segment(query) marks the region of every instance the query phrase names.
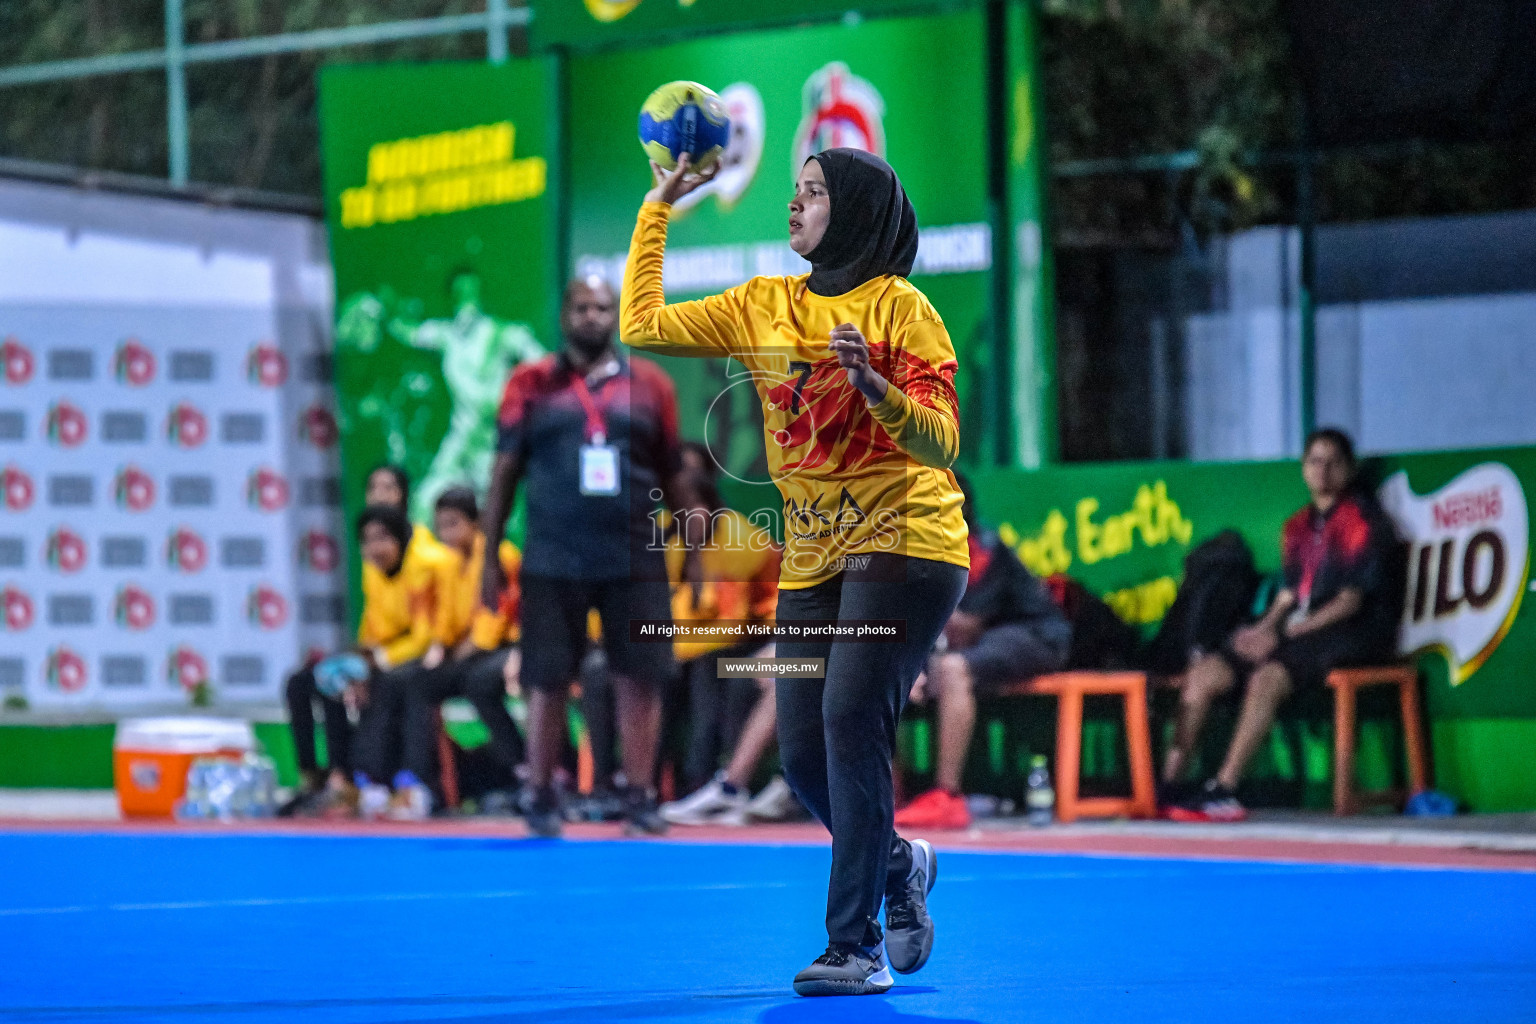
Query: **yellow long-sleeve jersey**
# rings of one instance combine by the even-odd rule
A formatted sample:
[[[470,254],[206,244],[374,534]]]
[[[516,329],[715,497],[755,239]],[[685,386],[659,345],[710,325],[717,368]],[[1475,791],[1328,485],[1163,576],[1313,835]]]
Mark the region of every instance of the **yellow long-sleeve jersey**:
[[[477,537],[474,551],[456,597],[457,621],[463,624],[453,643],[458,643],[467,633],[475,646],[483,650],[493,650],[520,637],[520,594],[519,577],[522,554],[512,542],[503,539],[498,548],[498,556],[508,582],[497,609],[487,609],[480,602],[480,582],[485,556],[483,537]]]
[[[663,292],[662,269],[670,205],[646,202],[641,207],[628,255],[620,307],[620,336],[628,345],[670,355],[735,358],[749,371],[763,406],[768,467],[783,497],[785,546],[779,586],[785,590],[812,586],[854,563],[846,556],[884,551],[969,566],[961,493],[949,468],[959,449],[958,404],[953,381],[958,362],[942,320],[920,291],[903,278],[882,275],[836,298],[817,295],[806,287],[808,277],[757,277],[718,296],[668,305]],[[872,407],[850,383],[829,343],[831,329],[847,321],[860,330],[869,345],[871,366],[891,384],[882,400]]]
[[[441,630],[445,596],[458,569],[458,556],[439,545],[419,544],[414,537],[407,548],[400,571],[389,577],[365,561],[362,571],[363,610],[358,631],[359,645],[380,652],[383,668],[390,668],[418,658],[425,653]]]

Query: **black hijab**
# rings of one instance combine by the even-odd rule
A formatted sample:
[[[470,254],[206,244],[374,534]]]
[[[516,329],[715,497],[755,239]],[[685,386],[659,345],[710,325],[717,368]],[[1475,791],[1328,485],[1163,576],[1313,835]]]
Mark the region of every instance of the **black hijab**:
[[[813,266],[807,285],[814,294],[829,296],[844,294],[881,275],[907,277],[913,266],[919,241],[916,214],[894,170],[882,159],[865,151],[848,148],[833,148],[814,155],[825,177],[830,201],[830,217],[824,237],[806,257]]]

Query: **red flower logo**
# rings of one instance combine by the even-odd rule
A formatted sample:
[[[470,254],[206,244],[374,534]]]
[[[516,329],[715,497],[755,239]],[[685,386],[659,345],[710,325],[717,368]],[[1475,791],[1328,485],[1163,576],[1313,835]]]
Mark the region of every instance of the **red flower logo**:
[[[23,471],[12,466],[7,466],[0,474],[0,491],[3,491],[3,498],[6,509],[13,511],[23,511],[31,507],[35,497],[35,486],[30,476]]]
[[[156,361],[152,352],[144,346],[135,338],[128,338],[119,346],[114,359],[114,371],[118,381],[134,386],[144,386],[153,380],[156,369]]]
[[[135,466],[130,465],[120,470],[116,478],[114,488],[117,504],[122,507],[134,512],[145,511],[153,505],[155,497],[155,487],[153,479]]]
[[[116,621],[123,627],[137,631],[150,628],[155,623],[156,611],[153,599],[149,594],[136,586],[130,584],[124,586],[119,590],[116,598],[114,614]]]
[[[323,405],[317,403],[307,408],[301,415],[299,427],[299,437],[316,448],[327,449],[335,445],[339,437],[338,425],[333,413]]]
[[[22,385],[30,382],[35,370],[35,360],[30,350],[19,342],[14,336],[9,336],[0,345],[0,360],[6,382],[12,385]]]
[[[193,573],[201,571],[207,564],[207,543],[195,532],[185,527],[179,527],[171,533],[167,546],[167,562],[170,567],[185,573]]]
[[[330,572],[336,569],[340,561],[340,546],[336,538],[322,531],[310,530],[303,535],[300,546],[300,562],[303,567],[316,572]]]
[[[172,649],[167,657],[166,676],[168,682],[190,691],[210,681],[207,662],[199,652],[187,646],[179,646]]]
[[[13,586],[8,585],[0,593],[0,607],[3,611],[5,628],[10,631],[23,631],[31,627],[35,619],[35,606],[30,596]]]
[[[66,400],[59,400],[50,407],[47,419],[47,431],[49,439],[62,447],[71,448],[79,446],[86,440],[88,432],[88,421],[86,415],[77,407]]]
[[[247,602],[247,617],[252,623],[268,630],[278,629],[288,620],[288,605],[283,596],[270,587],[262,585],[251,588]]]
[[[45,664],[45,680],[50,687],[68,693],[76,693],[83,689],[89,680],[86,663],[83,658],[65,646],[61,645],[51,650]]]
[[[279,387],[286,381],[288,372],[287,360],[280,350],[272,344],[264,343],[253,346],[248,353],[247,362],[247,376],[251,383],[266,387]]]
[[[47,541],[46,558],[49,565],[56,570],[67,573],[73,573],[84,567],[87,557],[86,541],[67,527],[61,526],[52,531]]]
[[[248,479],[247,492],[248,503],[252,506],[266,512],[278,511],[286,506],[289,500],[289,486],[286,478],[271,469],[261,467],[252,471]]]
[[[207,420],[203,413],[195,407],[187,403],[178,403],[171,408],[167,421],[167,439],[183,448],[192,448],[200,446],[207,440],[209,430]]]

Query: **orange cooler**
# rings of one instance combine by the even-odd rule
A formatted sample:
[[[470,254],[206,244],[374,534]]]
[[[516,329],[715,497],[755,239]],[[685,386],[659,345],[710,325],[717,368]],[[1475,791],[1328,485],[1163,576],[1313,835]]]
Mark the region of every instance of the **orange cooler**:
[[[254,731],[247,721],[187,716],[178,717],[127,719],[118,722],[114,742],[114,779],[121,810],[125,817],[173,818],[176,802],[184,797],[189,767],[196,758],[219,755],[237,758],[257,749]]]

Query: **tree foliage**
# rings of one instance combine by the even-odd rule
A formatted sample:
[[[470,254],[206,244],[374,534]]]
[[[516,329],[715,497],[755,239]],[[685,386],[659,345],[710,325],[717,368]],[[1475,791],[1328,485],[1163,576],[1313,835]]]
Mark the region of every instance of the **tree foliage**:
[[[1125,173],[1056,179],[1052,191],[1056,238],[1066,245],[1168,245],[1183,231],[1209,232],[1294,219],[1296,173],[1289,163],[1252,163],[1252,154],[1291,151],[1300,141],[1300,111],[1292,78],[1280,0],[1041,0],[1045,90],[1052,155],[1057,162],[1197,151],[1198,167],[1178,173]],[[319,196],[320,182],[315,78],[322,62],[483,58],[485,38],[473,34],[359,48],[196,65],[187,71],[193,180]],[[166,174],[166,99],[163,73],[152,71],[0,91],[0,155],[152,175]],[[1536,205],[1536,141],[1476,145],[1422,145],[1388,154],[1331,154],[1320,169],[1318,187],[1321,220],[1493,210]],[[163,0],[5,0],[0,5],[0,66],[154,48],[163,40]],[[482,10],[483,0],[185,0],[185,39],[199,42]],[[513,31],[513,53],[525,46],[520,32]]]

